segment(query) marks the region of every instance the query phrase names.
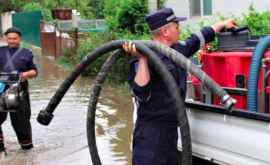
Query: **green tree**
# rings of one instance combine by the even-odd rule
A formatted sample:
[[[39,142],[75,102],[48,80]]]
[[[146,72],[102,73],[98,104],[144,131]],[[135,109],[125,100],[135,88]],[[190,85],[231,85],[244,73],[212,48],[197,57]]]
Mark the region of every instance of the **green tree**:
[[[120,31],[127,31],[132,33],[135,34],[135,33],[142,34],[148,31],[148,28],[144,19],[145,15],[149,14],[148,13],[148,1],[146,0],[121,0],[117,1],[111,0],[105,0],[104,9],[104,14],[107,22],[111,30],[122,32]]]
[[[12,1],[0,0],[0,12],[4,12],[13,10],[14,8],[14,7],[11,2]]]
[[[118,18],[119,24],[118,28],[129,31],[132,33],[141,33],[141,34],[147,31],[147,27],[146,23],[144,19],[145,15],[147,15],[148,11],[148,0],[127,0],[127,2],[122,4],[121,9],[118,14]]]
[[[270,11],[266,11],[262,12],[256,11],[254,7],[252,6],[250,6],[248,14],[244,15],[243,22],[243,24],[247,25],[250,29],[253,35],[261,35],[270,34]]]
[[[27,4],[32,3],[40,3],[44,0],[0,0],[0,12],[13,11],[22,11],[24,6]]]
[[[37,11],[41,11],[44,19],[46,21],[51,21],[52,19],[51,10],[47,8],[42,7],[42,5],[40,3],[36,2],[30,2],[32,3],[28,3],[24,5],[22,9],[24,9],[22,10],[26,12]]]
[[[104,18],[104,12],[103,14],[104,6],[104,0],[91,0],[88,2],[88,6],[91,8],[91,12],[95,15],[95,18]]]
[[[116,30],[118,26],[118,22],[119,23],[117,18],[117,14],[116,14],[120,9],[121,4],[124,3],[125,0],[116,0],[118,1],[112,0],[104,0],[104,11],[103,9],[104,16],[106,20],[107,24],[111,30]]]

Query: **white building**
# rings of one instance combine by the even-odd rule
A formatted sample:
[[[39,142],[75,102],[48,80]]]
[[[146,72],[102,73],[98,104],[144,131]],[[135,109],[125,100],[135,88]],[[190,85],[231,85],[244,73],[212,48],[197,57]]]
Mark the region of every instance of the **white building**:
[[[206,16],[218,14],[227,15],[233,15],[231,14],[238,16],[246,12],[251,4],[253,4],[254,8],[259,11],[263,11],[268,10],[270,9],[270,0],[166,0],[165,5],[165,6],[173,8],[177,16],[185,16],[191,19],[200,16]],[[157,5],[156,4],[158,0],[149,0],[150,11],[154,10],[155,9]]]
[[[15,12],[4,12],[6,13],[1,13],[0,16],[0,37],[1,35],[1,34],[5,32],[6,30],[12,26],[12,14]]]

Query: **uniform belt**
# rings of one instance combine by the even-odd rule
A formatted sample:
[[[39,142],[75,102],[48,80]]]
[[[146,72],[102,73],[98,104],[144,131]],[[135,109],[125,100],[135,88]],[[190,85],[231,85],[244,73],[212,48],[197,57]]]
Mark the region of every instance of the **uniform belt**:
[[[173,122],[175,121],[168,122],[160,121],[145,121],[137,120],[136,123],[136,125],[148,125],[154,127],[177,127],[177,123],[178,123],[177,121]]]

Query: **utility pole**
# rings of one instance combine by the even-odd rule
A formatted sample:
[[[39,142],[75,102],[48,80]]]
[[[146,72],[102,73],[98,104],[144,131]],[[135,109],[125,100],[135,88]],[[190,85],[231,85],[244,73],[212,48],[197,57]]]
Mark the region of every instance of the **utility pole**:
[[[75,1],[76,10],[78,11],[78,4],[79,6],[78,0]]]
[[[157,9],[160,9],[161,7],[161,1],[159,0],[157,0]]]
[[[75,52],[76,54],[79,46],[79,40],[78,42],[79,38],[78,34],[79,32],[79,28],[78,23],[79,19],[78,8],[79,5],[78,0],[75,0],[75,9],[73,13],[72,11],[72,23],[74,30],[75,50]]]
[[[73,13],[72,19],[72,23],[74,28],[74,32],[75,36],[74,35],[75,41],[75,51],[77,54],[77,52],[79,45],[79,33],[78,35],[79,31],[79,16],[80,18],[79,13],[76,9],[76,12]]]

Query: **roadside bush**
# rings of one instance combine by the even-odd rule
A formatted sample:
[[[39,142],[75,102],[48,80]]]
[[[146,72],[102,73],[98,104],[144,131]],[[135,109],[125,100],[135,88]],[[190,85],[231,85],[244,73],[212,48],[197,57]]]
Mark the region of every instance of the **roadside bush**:
[[[149,31],[144,19],[145,16],[148,12],[148,1],[146,0],[117,0],[119,1],[111,0],[105,0],[104,5],[104,15],[110,30],[118,32],[125,32],[127,31],[133,34],[141,34],[146,33]]]
[[[26,12],[37,11],[41,11],[43,16],[43,19],[46,21],[51,21],[52,19],[51,10],[50,10],[47,8],[42,7],[40,3],[34,2],[29,3],[25,4],[22,8],[22,10]]]
[[[249,9],[249,10],[248,14],[244,15],[243,20],[243,24],[247,25],[250,29],[253,35],[263,35],[270,34],[270,11],[266,11],[262,12],[256,11],[252,5]]]
[[[87,54],[96,48],[100,47],[103,44],[111,40],[112,40],[112,36],[108,33],[106,32],[104,33],[90,33],[88,38],[84,41],[81,41],[79,45],[79,47],[76,58],[75,59],[76,63],[80,62]],[[103,56],[95,61],[95,63],[90,66],[87,70],[87,71],[82,74],[84,75],[95,75],[99,70],[105,59],[105,57]]]
[[[89,33],[89,37],[84,41],[80,42],[78,51],[76,57],[66,54],[62,59],[62,61],[69,61],[75,64],[79,63],[87,54],[96,48],[109,41],[119,39],[128,39],[132,40],[139,39],[149,39],[148,28],[144,20],[144,16],[147,14],[148,4],[146,0],[117,0],[119,1],[111,0],[104,0],[104,15],[110,30],[110,32],[100,33]],[[117,63],[112,69],[112,74],[108,78],[113,81],[122,83],[126,81],[128,69],[127,58],[120,58]],[[105,60],[109,56],[103,56],[97,60],[82,74],[85,76],[92,76],[97,74]]]
[[[135,35],[131,33],[125,32],[127,33],[106,32],[103,33],[89,33],[89,37],[85,40],[80,42],[78,51],[76,56],[75,57],[69,54],[65,54],[61,59],[62,60],[59,61],[72,63],[73,66],[77,64],[83,60],[87,54],[94,50],[94,49],[99,47],[105,43],[111,41],[111,40],[124,39],[132,40],[139,39],[149,39],[149,35]],[[127,78],[128,68],[127,62],[128,58],[124,57],[125,58],[120,58],[117,63],[112,69],[110,76],[109,74],[109,79],[113,81],[118,83],[122,83],[126,81]],[[95,76],[98,72],[108,56],[109,55],[106,55],[99,58],[92,64],[90,66],[82,75],[85,76]]]

